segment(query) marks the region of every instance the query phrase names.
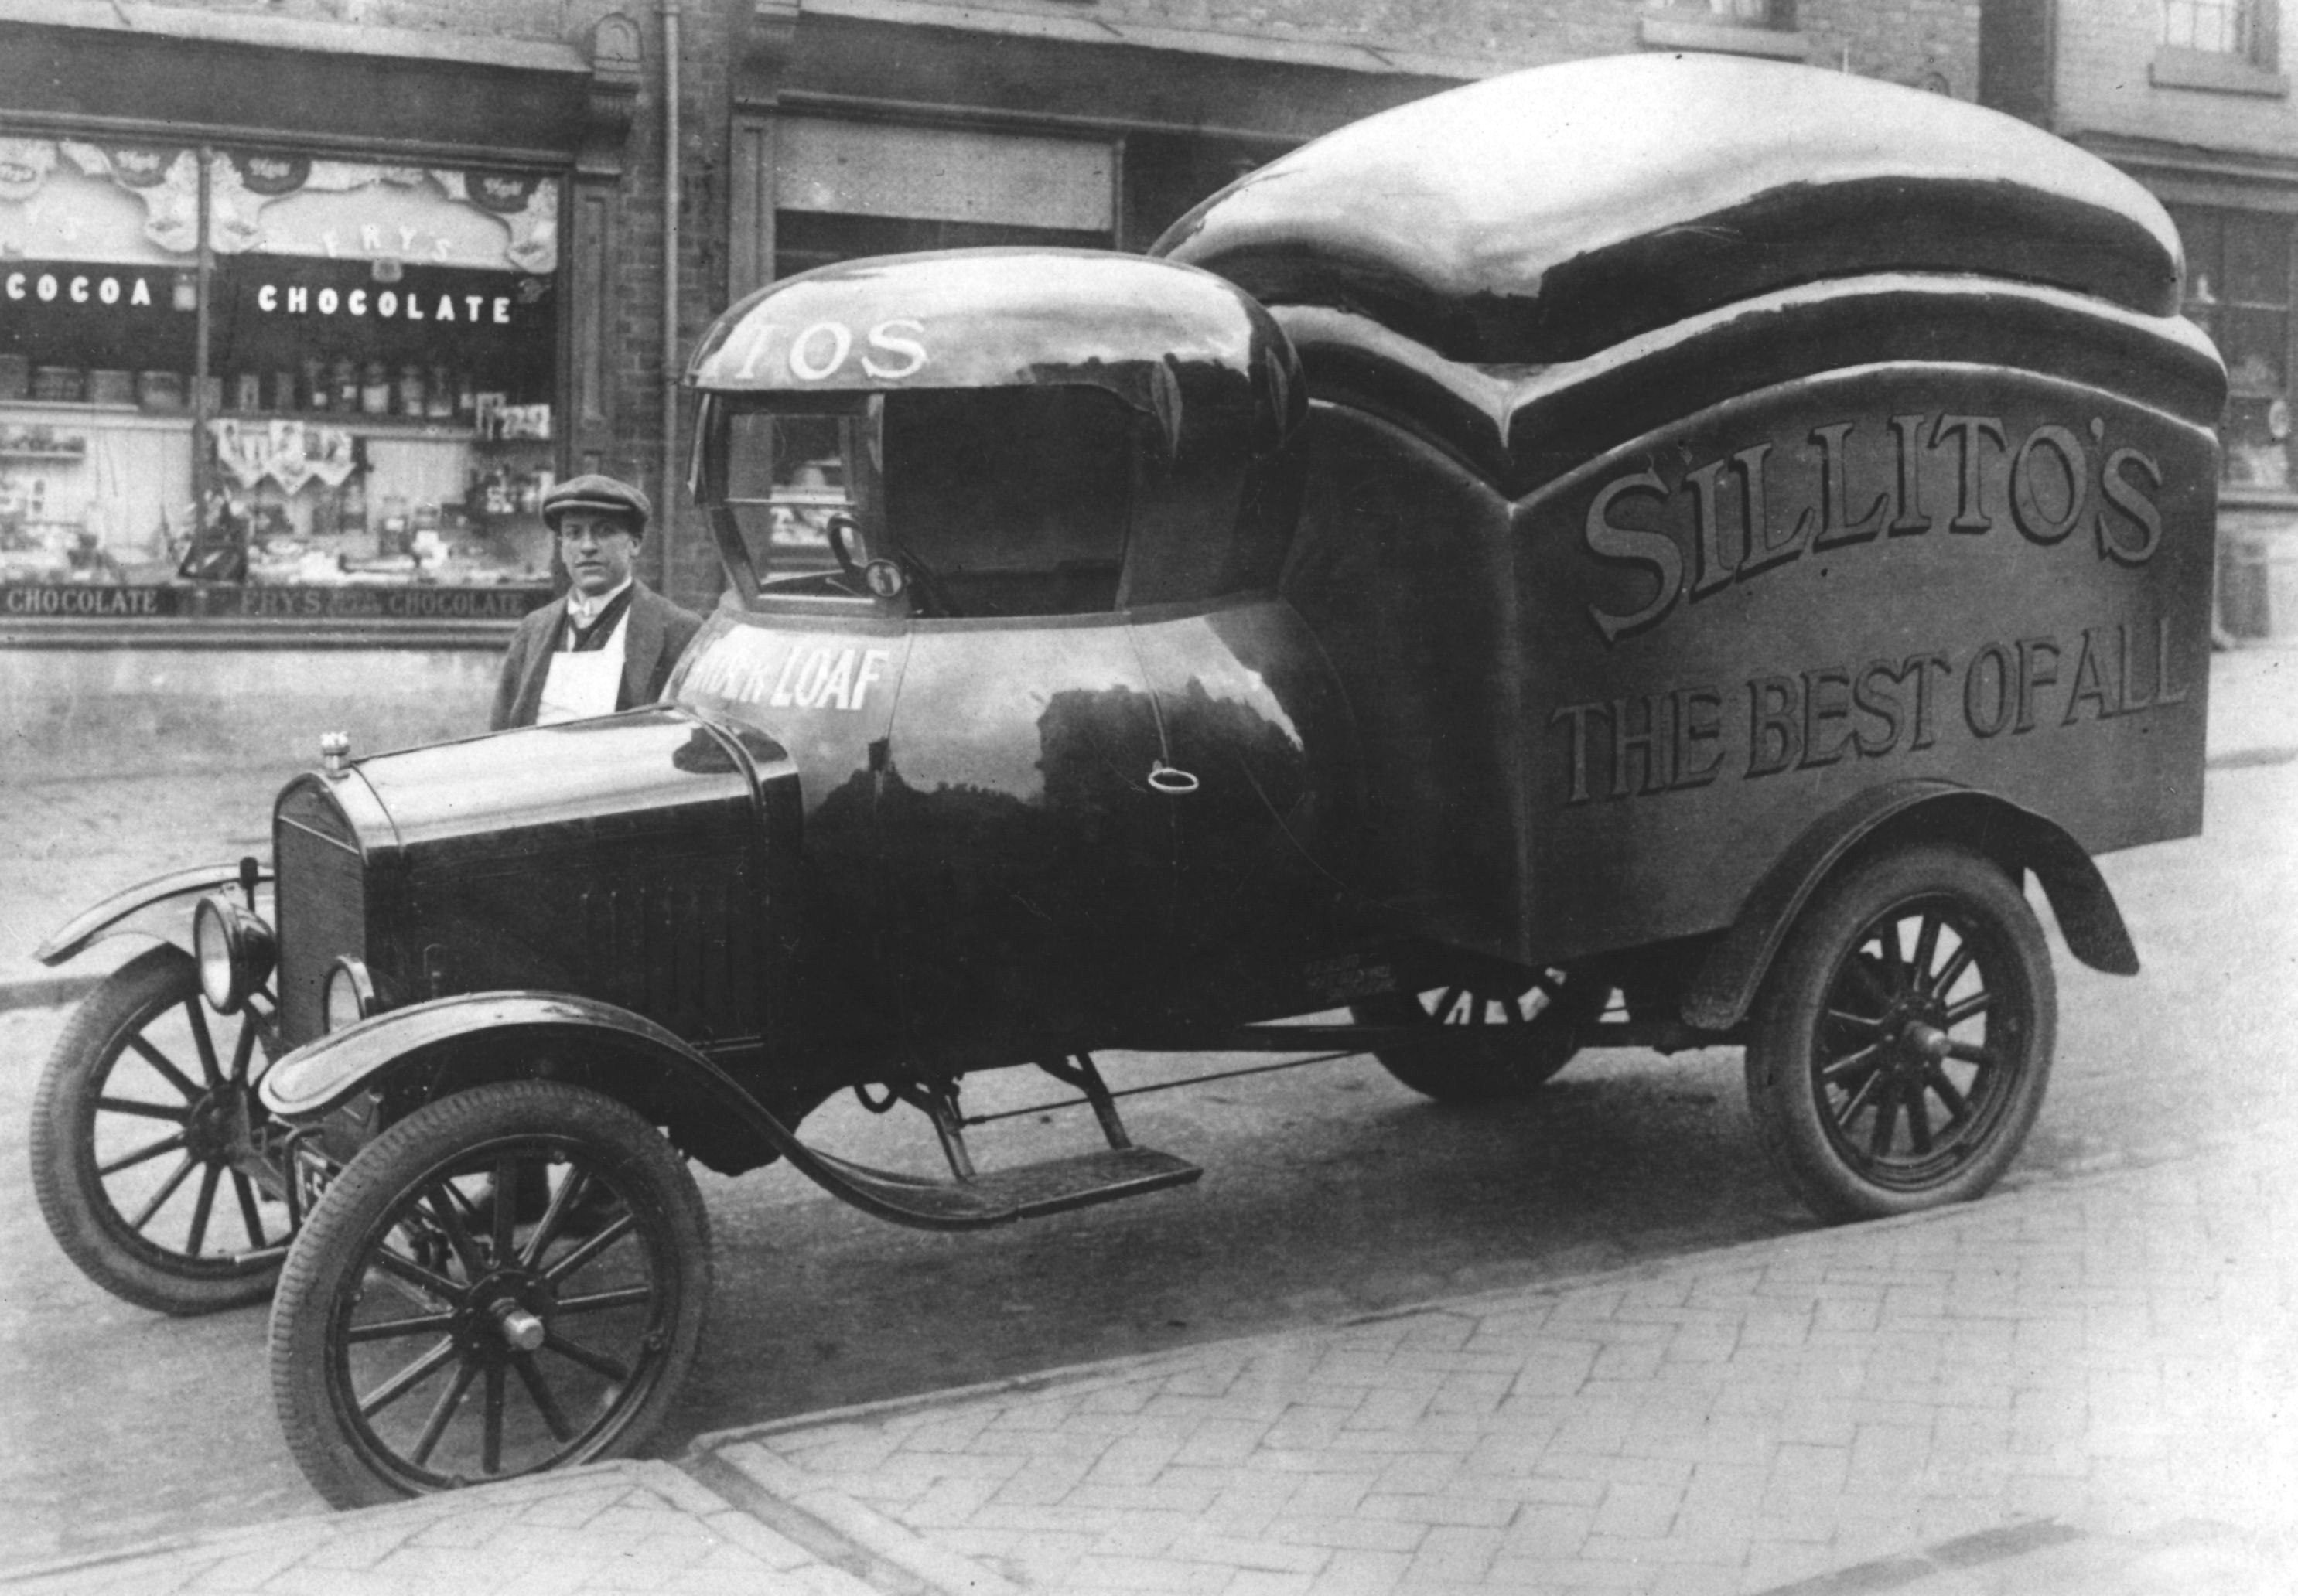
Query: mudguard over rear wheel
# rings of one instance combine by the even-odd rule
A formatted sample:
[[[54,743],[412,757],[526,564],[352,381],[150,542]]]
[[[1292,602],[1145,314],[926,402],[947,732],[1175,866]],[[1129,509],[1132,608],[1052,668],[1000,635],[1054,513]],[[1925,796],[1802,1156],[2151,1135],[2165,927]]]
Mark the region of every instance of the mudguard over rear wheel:
[[[710,1285],[707,1216],[691,1176],[665,1139],[632,1111],[602,1095],[558,1082],[525,1081],[485,1085],[427,1105],[375,1139],[331,1184],[291,1253],[273,1310],[269,1347],[274,1398],[287,1441],[308,1479],[335,1506],[366,1505],[631,1452],[659,1422],[693,1362]]]
[[[1757,1135],[1781,1177],[1814,1212],[1830,1222],[1892,1215],[1980,1197],[2013,1162],[2038,1113],[2047,1082],[2054,1041],[2055,986],[2044,934],[2017,884],[1997,866],[1963,849],[1930,844],[1882,854],[1823,885],[1795,925],[1759,998],[1746,1058],[1747,1093]]]

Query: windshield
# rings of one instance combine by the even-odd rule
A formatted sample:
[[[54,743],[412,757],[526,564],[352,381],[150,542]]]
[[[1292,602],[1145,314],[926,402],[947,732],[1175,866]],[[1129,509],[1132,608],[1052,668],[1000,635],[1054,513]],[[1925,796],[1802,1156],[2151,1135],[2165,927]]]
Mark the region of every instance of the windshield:
[[[875,520],[873,447],[877,433],[873,404],[858,414],[833,415],[738,411],[729,415],[724,440],[724,506],[731,512],[753,570],[763,577],[829,569],[835,562],[828,537],[832,516],[843,514],[865,523]]]
[[[927,616],[1011,616],[1107,612],[1116,605],[1144,427],[1143,418],[1110,392],[1079,385],[1035,388],[909,391],[864,396],[842,413],[756,408],[731,410],[715,439],[723,453],[721,505],[753,572],[771,580],[765,592],[871,600],[859,568],[874,558],[899,565],[914,611]]]

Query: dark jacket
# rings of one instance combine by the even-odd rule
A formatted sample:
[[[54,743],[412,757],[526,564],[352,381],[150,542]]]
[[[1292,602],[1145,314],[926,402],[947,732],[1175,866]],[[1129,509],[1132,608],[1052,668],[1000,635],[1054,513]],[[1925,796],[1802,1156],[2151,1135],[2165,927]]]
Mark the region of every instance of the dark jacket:
[[[666,600],[640,582],[634,582],[624,626],[623,680],[616,708],[629,708],[657,702],[677,660],[702,624],[700,617]],[[523,619],[503,660],[491,718],[491,730],[533,724],[537,713],[550,655],[558,642],[566,612],[564,596]]]

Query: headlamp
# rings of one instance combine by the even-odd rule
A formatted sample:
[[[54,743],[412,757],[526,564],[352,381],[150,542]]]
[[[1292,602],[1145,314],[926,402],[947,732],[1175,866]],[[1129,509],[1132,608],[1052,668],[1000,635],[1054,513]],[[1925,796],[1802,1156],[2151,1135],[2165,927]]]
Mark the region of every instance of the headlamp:
[[[277,955],[273,931],[260,917],[221,893],[205,895],[194,909],[194,946],[202,991],[210,1006],[222,1014],[236,1013],[271,975]]]

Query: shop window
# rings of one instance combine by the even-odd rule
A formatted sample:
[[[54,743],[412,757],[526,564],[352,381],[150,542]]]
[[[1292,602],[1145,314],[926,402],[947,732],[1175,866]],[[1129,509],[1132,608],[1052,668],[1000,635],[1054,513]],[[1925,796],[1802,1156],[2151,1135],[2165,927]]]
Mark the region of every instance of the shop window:
[[[147,581],[172,577],[175,557],[194,530],[193,441],[184,382],[196,358],[198,156],[185,148],[132,148],[41,139],[0,139],[0,582]]]
[[[535,506],[552,479],[556,455],[558,179],[546,174],[360,163],[273,150],[192,151],[21,139],[0,141],[0,580],[166,588],[131,613],[296,618],[513,617],[549,593],[550,549]]]
[[[2187,260],[2183,312],[2213,339],[2228,369],[2230,393],[2221,428],[2224,480],[2228,486],[2286,492],[2292,488],[2290,371],[2293,247],[2291,219],[2269,213],[2173,206]]]
[[[1108,142],[1049,138],[982,131],[795,117],[779,126],[775,191],[777,277],[863,256],[944,249],[1003,246],[1109,248],[1115,242],[1115,151]]]

